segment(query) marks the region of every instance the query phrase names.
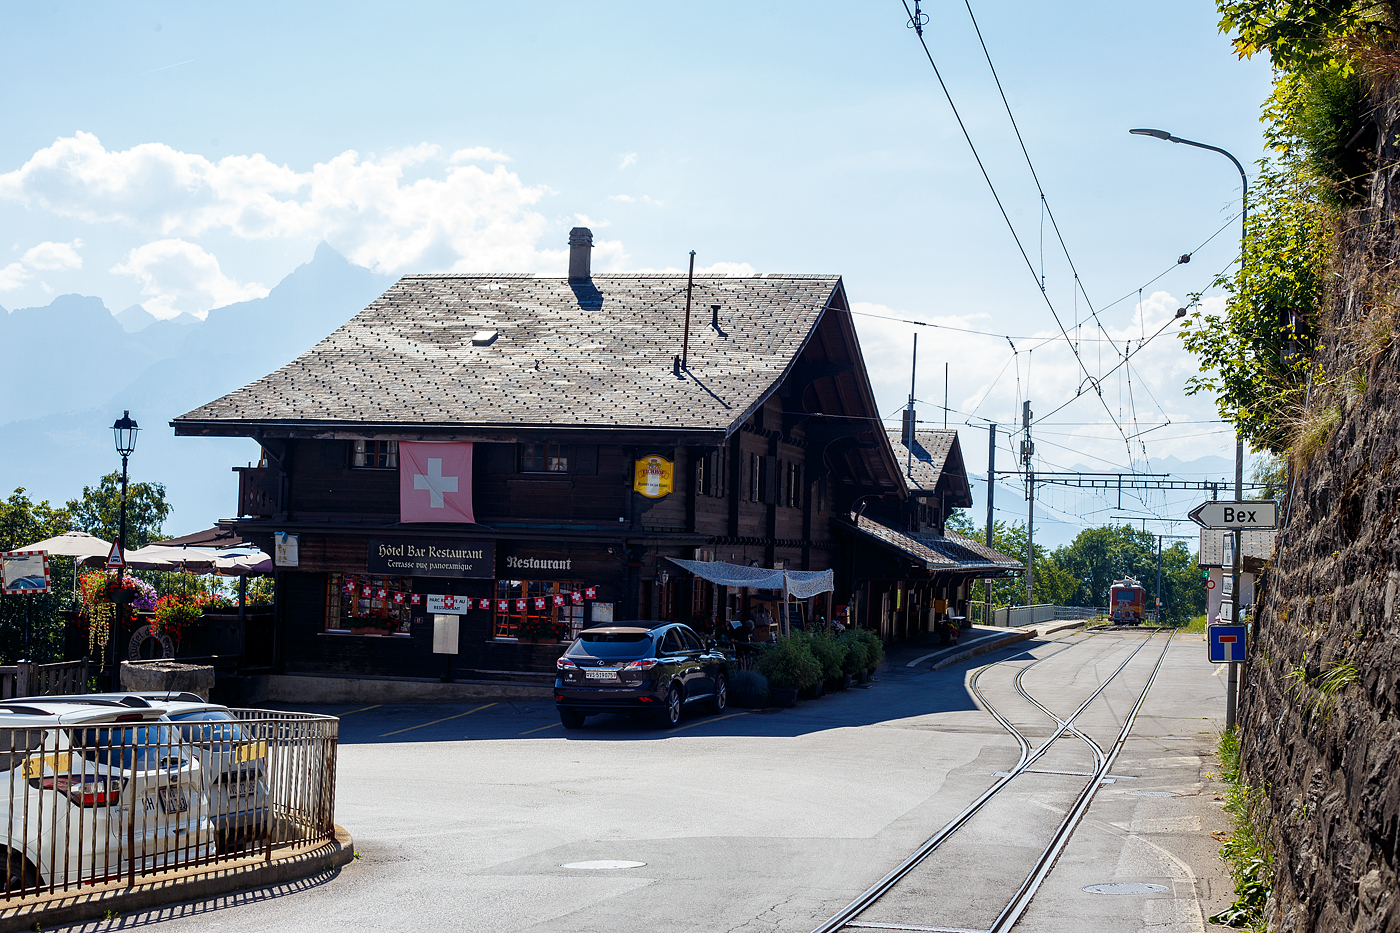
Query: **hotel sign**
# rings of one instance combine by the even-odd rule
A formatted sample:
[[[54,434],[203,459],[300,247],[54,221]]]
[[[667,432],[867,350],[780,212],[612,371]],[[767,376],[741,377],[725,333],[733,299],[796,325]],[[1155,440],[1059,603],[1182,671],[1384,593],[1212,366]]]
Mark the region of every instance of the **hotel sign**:
[[[389,539],[370,539],[368,549],[368,573],[387,575],[491,579],[495,578],[495,556],[494,541],[436,541]]]

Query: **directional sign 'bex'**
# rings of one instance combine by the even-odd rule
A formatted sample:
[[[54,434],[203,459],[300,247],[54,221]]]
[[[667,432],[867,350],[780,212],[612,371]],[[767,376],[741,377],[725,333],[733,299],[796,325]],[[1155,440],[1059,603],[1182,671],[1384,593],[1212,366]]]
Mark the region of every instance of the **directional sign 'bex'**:
[[[1209,529],[1273,529],[1277,527],[1277,502],[1273,500],[1252,501],[1208,501],[1200,504],[1189,513],[1189,517],[1198,524]]]

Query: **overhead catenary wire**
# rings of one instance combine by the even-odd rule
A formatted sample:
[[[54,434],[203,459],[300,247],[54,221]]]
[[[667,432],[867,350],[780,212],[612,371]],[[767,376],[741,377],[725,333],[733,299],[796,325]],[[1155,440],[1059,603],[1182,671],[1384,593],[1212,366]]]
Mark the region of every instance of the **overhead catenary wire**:
[[[917,38],[922,48],[978,167],[992,195],[1005,224],[1013,239],[1026,267],[1033,278],[1037,278],[1035,268],[1016,230],[966,126],[925,40],[921,34]],[[1041,297],[1075,358],[1086,379],[1095,389],[1095,393],[1112,419],[1112,413],[1102,395],[1099,382],[1089,370],[1064,325],[1047,291],[1038,287]],[[912,21],[913,15],[906,0],[899,1]],[[1125,448],[1127,443],[1124,433]]]

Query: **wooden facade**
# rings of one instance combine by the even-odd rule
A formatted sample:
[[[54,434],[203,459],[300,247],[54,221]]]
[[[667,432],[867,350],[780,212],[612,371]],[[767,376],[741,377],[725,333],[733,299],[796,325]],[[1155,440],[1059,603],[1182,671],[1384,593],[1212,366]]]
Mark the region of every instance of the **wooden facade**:
[[[871,606],[890,580],[909,581],[909,562],[860,529],[862,513],[940,526],[960,500],[955,478],[927,493],[899,461],[879,418],[841,281],[834,277],[759,277],[690,283],[712,309],[709,328],[697,314],[683,348],[680,302],[688,283],[682,276],[602,276],[570,281],[514,276],[409,277],[293,365],[174,421],[177,435],[252,436],[265,451],[259,467],[240,468],[239,516],[221,523],[273,553],[277,532],[295,537],[298,557],[277,572],[277,667],[287,673],[369,677],[489,679],[547,675],[560,648],[517,637],[537,598],[549,601],[544,613],[577,627],[604,619],[682,620],[708,632],[750,612],[755,594],[727,594],[680,571],[667,557],[837,571],[837,603],[854,603],[864,622],[895,638],[927,629],[927,618],[892,624],[906,604]],[[476,524],[401,523],[396,444],[417,439],[473,443],[471,486]],[[468,549],[483,556],[465,575],[385,575],[373,555],[387,541],[390,547]],[[470,599],[455,655],[434,655],[429,595]],[[671,462],[673,491],[655,499],[634,490],[635,463],[653,455]],[[359,593],[385,591],[390,631],[357,631]],[[514,618],[520,598],[532,607]]]

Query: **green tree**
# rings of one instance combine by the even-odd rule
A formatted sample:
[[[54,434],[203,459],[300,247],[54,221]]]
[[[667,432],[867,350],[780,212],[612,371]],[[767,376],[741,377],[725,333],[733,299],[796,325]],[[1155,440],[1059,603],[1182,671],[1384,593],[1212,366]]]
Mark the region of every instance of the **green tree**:
[[[1360,44],[1378,46],[1395,37],[1395,25],[1400,21],[1395,0],[1217,0],[1217,7],[1222,16],[1219,26],[1221,32],[1234,33],[1233,45],[1242,59],[1267,50],[1275,68],[1281,71],[1312,70],[1351,62],[1348,45]]]
[[[120,522],[121,488],[121,473],[114,472],[103,477],[96,488],[84,487],[80,499],[69,501],[66,507],[76,528],[112,542],[118,537]],[[128,484],[127,501],[127,530],[126,549],[136,549],[165,536],[161,526],[172,510],[165,498],[165,486],[159,483],[134,482]]]
[[[1150,609],[1157,594],[1157,536],[1125,525],[1084,529],[1071,544],[1056,549],[1051,558],[1074,583],[1074,593],[1064,604],[1095,607],[1107,607],[1109,590],[1114,581],[1127,577],[1136,577],[1147,591]],[[1161,593],[1163,620],[1172,623],[1183,623],[1204,610],[1205,590],[1194,555],[1182,541],[1162,550],[1162,584]]]
[[[52,661],[62,659],[64,622],[60,612],[69,606],[73,577],[73,558],[50,557],[50,592],[46,594],[0,595],[0,663],[11,664],[24,655],[24,635],[27,611],[31,630],[31,656],[35,661]],[[46,501],[34,502],[18,487],[8,499],[0,501],[0,551],[22,549],[33,543],[69,530],[71,518],[65,509],[55,509]]]

